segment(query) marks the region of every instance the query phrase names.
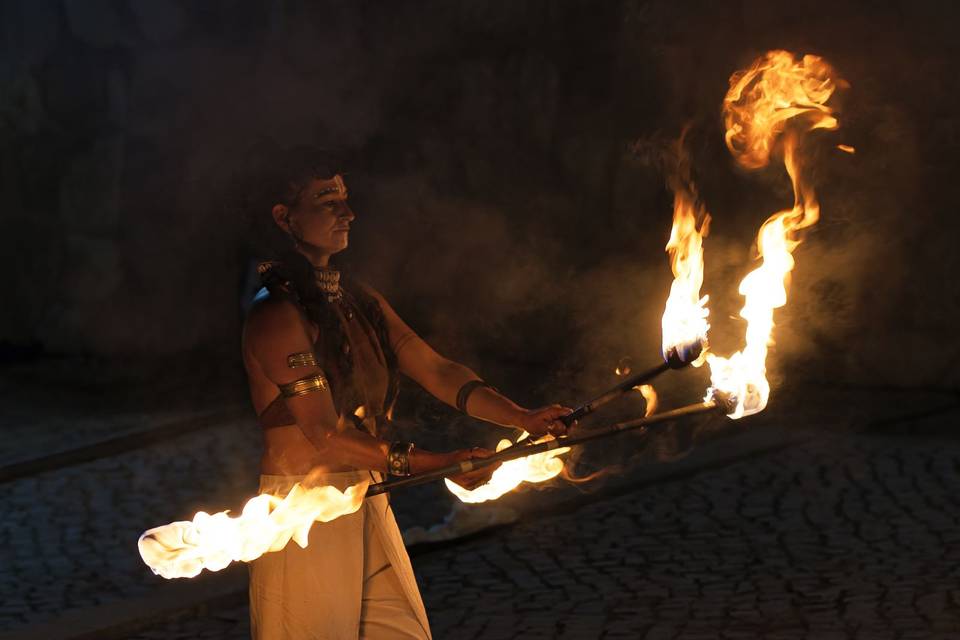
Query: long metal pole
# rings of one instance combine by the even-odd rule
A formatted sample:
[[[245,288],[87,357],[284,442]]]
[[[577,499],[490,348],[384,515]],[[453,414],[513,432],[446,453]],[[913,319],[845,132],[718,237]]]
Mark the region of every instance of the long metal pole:
[[[592,413],[598,408],[626,393],[636,387],[649,381],[672,368],[669,362],[664,362],[657,366],[621,381],[617,385],[578,407],[571,413],[559,420],[569,427],[575,422]]]
[[[572,413],[560,419],[568,427],[575,422],[592,413],[598,408],[639,386],[648,382],[670,369],[680,369],[690,364],[699,356],[703,348],[701,342],[683,348],[674,348],[670,350],[663,363],[625,379],[600,395],[576,408]]]
[[[593,430],[582,435],[562,437],[537,444],[520,447],[514,446],[485,458],[476,458],[421,474],[386,481],[371,485],[367,491],[366,496],[376,495],[397,489],[424,484],[441,478],[460,474],[486,467],[495,464],[552,450],[557,448],[575,446],[591,441],[608,437],[624,432],[635,430],[687,416],[715,412],[728,413],[732,411],[729,398],[719,395],[712,400],[686,406],[645,417],[615,424],[606,428]]]

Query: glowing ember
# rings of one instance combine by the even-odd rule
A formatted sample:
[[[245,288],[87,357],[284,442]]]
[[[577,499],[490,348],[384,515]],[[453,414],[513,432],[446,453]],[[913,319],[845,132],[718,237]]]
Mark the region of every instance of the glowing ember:
[[[552,450],[505,462],[495,470],[489,482],[473,490],[468,490],[445,478],[446,487],[462,501],[468,503],[478,503],[498,499],[524,482],[535,483],[543,482],[557,476],[563,469],[564,463],[557,457],[570,451],[570,447],[560,447]],[[502,439],[496,448],[498,452],[514,444],[510,440]],[[527,438],[528,434],[524,432],[518,440],[519,442]],[[535,441],[540,442],[552,439],[551,435]]]
[[[308,533],[314,522],[327,522],[356,511],[361,505],[369,482],[362,482],[343,491],[331,486],[304,487],[298,482],[283,499],[265,493],[246,502],[239,517],[230,518],[225,511],[211,515],[199,511],[191,521],[175,522],[149,530],[142,534],[138,542],[141,557],[154,572],[165,578],[189,578],[197,575],[204,569],[217,572],[235,561],[249,562],[266,553],[283,549],[291,539],[304,549],[308,544]]]
[[[794,191],[794,208],[773,214],[761,227],[757,241],[761,265],[742,280],[738,291],[746,298],[740,315],[747,320],[746,347],[729,358],[708,354],[712,386],[708,398],[715,390],[733,394],[738,404],[729,417],[737,418],[759,412],[766,406],[770,387],[765,376],[767,351],[772,342],[773,310],[786,304],[788,279],[794,264],[792,253],[800,241],[797,232],[816,223],[819,217],[819,207],[812,186],[802,179],[798,146],[799,137],[813,129],[837,129],[838,123],[831,108],[825,104],[837,88],[846,85],[823,59],[809,55],[796,62],[792,54],[784,51],[770,51],[747,70],[733,74],[724,104],[727,145],[740,165],[754,170],[767,164],[776,142],[783,133],[783,157]]]

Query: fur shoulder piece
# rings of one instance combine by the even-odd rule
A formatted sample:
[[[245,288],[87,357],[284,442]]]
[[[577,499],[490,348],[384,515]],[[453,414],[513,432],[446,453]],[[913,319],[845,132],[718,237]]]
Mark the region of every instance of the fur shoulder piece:
[[[299,298],[297,288],[281,262],[277,261],[265,261],[258,264],[257,269],[263,287],[267,289],[271,295]]]

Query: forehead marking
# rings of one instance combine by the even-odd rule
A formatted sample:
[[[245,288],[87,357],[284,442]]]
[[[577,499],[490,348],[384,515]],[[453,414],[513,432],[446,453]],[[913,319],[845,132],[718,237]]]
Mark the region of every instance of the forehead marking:
[[[315,197],[320,197],[332,194],[337,194],[345,196],[347,195],[347,191],[345,185],[341,176],[337,173],[332,180],[335,184],[324,188],[315,194]]]

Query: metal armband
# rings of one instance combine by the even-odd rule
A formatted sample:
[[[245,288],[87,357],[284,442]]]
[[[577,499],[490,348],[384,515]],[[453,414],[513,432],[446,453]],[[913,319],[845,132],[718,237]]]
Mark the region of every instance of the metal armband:
[[[315,354],[312,352],[301,352],[288,355],[287,362],[288,367],[292,369],[295,368],[310,366],[318,366],[317,360]]]
[[[313,375],[302,378],[286,384],[281,384],[277,385],[282,395],[286,398],[301,396],[311,393],[324,391],[329,388],[328,382],[325,376],[321,372]]]

